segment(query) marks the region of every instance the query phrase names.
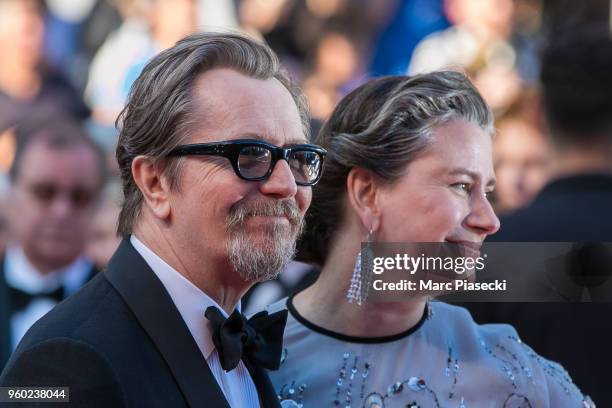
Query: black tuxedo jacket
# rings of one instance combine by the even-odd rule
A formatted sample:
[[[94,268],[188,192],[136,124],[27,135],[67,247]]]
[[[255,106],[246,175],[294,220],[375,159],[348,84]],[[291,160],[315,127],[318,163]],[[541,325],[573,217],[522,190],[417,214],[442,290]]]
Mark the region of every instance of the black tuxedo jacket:
[[[230,408],[209,367],[169,295],[155,274],[128,241],[124,240],[111,260],[106,271],[98,275],[78,292],[57,306],[30,329],[7,364],[0,378],[0,386],[70,386],[70,407],[195,407]],[[266,408],[280,406],[274,390],[262,369],[258,374],[265,376],[266,386],[259,390],[261,405]]]
[[[8,290],[5,275],[4,267],[5,261],[3,256],[0,256],[0,371],[4,367],[10,356],[12,351],[12,337],[10,321],[11,317],[14,312],[9,301]],[[91,280],[99,271],[93,266],[86,280],[87,281]]]

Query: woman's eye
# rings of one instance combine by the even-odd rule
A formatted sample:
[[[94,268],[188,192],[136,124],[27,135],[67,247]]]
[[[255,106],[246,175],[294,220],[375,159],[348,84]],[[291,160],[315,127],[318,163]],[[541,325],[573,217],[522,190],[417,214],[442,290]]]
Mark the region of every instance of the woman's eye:
[[[470,184],[468,183],[456,183],[451,186],[462,191],[466,192],[470,192],[471,188]]]

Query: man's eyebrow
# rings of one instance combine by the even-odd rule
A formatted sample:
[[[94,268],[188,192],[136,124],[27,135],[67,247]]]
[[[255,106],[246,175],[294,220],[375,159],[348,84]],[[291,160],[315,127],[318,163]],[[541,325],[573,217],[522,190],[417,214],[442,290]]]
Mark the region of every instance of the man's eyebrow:
[[[270,138],[266,138],[265,135],[259,133],[253,132],[248,132],[241,134],[240,139],[253,139],[262,141],[267,143],[271,143]],[[295,137],[287,140],[282,146],[287,146],[301,144],[305,144],[309,142],[304,138]]]
[[[446,173],[450,175],[466,175],[473,179],[474,180],[480,180],[481,178],[479,174],[468,169],[463,167],[459,167],[451,169],[447,169]],[[496,182],[496,181],[495,177],[491,178],[486,182],[486,186],[495,186]]]

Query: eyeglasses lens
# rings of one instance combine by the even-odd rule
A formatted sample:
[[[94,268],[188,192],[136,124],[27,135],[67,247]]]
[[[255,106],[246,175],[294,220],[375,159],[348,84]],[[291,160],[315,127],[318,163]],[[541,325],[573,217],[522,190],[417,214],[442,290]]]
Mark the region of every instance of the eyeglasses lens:
[[[263,147],[255,146],[250,146],[241,148],[238,159],[238,167],[241,175],[248,179],[253,179],[265,176],[269,170],[272,157],[271,151]]]
[[[238,165],[241,176],[248,179],[256,179],[266,176],[270,168],[272,157],[272,152],[264,147],[254,146],[249,146],[241,149],[238,159]],[[316,152],[301,150],[291,152],[288,163],[296,182],[302,184],[308,184],[316,181],[320,173],[322,160],[320,155]]]
[[[297,183],[311,183],[317,180],[321,166],[321,158],[318,153],[310,151],[294,151],[289,158],[289,165]]]

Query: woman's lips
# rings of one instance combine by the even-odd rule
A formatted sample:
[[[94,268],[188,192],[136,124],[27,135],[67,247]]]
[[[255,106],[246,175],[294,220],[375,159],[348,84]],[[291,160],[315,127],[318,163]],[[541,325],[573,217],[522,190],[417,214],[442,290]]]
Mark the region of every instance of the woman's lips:
[[[446,239],[445,241],[448,243],[453,244],[458,246],[464,256],[472,258],[476,258],[480,256],[480,249],[482,245],[482,242],[478,242],[465,240],[460,240]]]

